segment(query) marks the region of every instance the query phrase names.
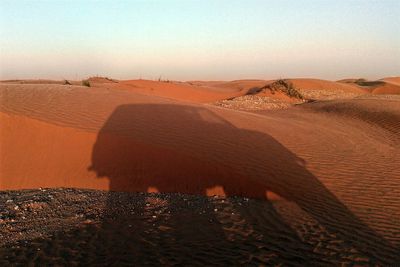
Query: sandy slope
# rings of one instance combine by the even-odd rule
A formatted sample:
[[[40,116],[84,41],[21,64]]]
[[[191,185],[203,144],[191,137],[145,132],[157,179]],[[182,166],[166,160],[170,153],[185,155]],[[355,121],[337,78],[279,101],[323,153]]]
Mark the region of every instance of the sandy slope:
[[[248,91],[250,89],[256,87],[261,87],[274,81],[270,80],[271,81],[263,80],[252,80],[248,79],[250,80],[246,80],[224,81],[191,81],[188,83],[195,85],[206,87],[218,88],[227,90],[232,91],[242,92],[244,93]]]
[[[361,94],[365,93],[363,91],[350,85],[348,85],[332,81],[323,80],[317,79],[301,78],[303,79],[289,79],[294,85],[297,88],[305,90],[319,90],[334,91],[332,92],[339,91],[337,92],[346,91],[353,93],[360,94]]]
[[[400,93],[400,83],[392,82],[393,81],[387,82],[385,81],[382,85],[376,86],[378,87],[373,88],[372,93],[375,94],[394,94],[399,95]]]
[[[337,82],[317,79],[303,78],[297,78],[295,79],[287,79],[287,81],[291,82],[297,90],[298,90],[308,99],[318,100],[352,98],[356,96],[367,94],[367,91],[353,84],[348,84],[341,82]],[[243,95],[252,88],[261,87],[272,83],[276,80],[237,80],[235,81],[226,82],[218,81],[214,82],[194,81],[189,83],[196,85],[221,88],[235,90]],[[283,99],[278,95],[267,96],[289,103],[293,100]]]
[[[227,92],[195,92],[197,88],[179,84],[167,84],[171,92],[163,93],[162,83],[145,81],[127,81],[122,83],[126,88],[108,86],[88,87],[55,85],[1,85],[0,121],[1,125],[0,189],[12,189],[46,187],[75,187],[124,191],[193,193],[207,195],[236,195],[266,198],[292,211],[283,216],[285,223],[280,225],[304,225],[305,233],[313,236],[312,246],[328,249],[335,241],[345,245],[340,250],[355,251],[372,262],[390,263],[394,261],[400,244],[400,188],[398,180],[400,176],[400,152],[399,139],[400,101],[395,99],[367,99],[339,100],[309,104],[288,110],[257,114],[225,109],[212,106],[185,103],[170,99],[182,93],[183,87],[191,92],[179,98],[196,102],[207,101]],[[310,84],[302,80],[292,80],[299,87],[309,88]],[[317,80],[311,84],[316,91],[324,87],[323,82]],[[339,254],[338,262],[343,262],[346,253]],[[148,92],[149,87],[155,89],[157,97]],[[349,86],[354,94],[361,94],[358,89]],[[344,84],[342,90],[351,90]]]
[[[352,98],[361,95],[366,94],[366,91],[355,86],[338,82],[324,80],[303,78],[304,79],[288,79],[293,83],[294,87],[300,91],[307,99],[321,100],[334,99],[339,99]]]
[[[357,83],[358,79],[345,79],[338,81],[338,82],[353,86],[361,89],[373,94],[383,95],[388,94],[399,95],[400,93],[400,78],[398,77],[388,77],[375,81],[365,81],[363,85],[362,83],[361,85]]]
[[[395,84],[400,85],[400,77],[387,77],[382,79],[380,79],[386,82]]]
[[[235,90],[224,90],[217,87],[203,86],[198,86],[187,83],[170,81],[134,80],[125,80],[110,84],[95,84],[95,86],[106,87],[108,88],[119,89],[130,92],[153,96],[160,96],[166,98],[197,103],[212,102],[223,99],[225,99],[241,95],[242,93]]]

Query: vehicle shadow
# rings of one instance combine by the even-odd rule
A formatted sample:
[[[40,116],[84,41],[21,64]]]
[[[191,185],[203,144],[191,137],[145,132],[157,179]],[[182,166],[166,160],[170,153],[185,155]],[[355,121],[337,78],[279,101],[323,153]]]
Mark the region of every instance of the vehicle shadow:
[[[333,234],[359,253],[379,262],[389,264],[395,261],[396,250],[382,237],[357,217],[344,205],[304,166],[303,161],[269,135],[264,133],[238,128],[225,119],[206,108],[180,105],[145,104],[147,105],[124,105],[117,107],[100,131],[93,149],[91,170],[95,171],[99,177],[108,177],[111,191],[150,192],[175,192],[204,195],[223,194],[227,196],[241,196],[267,199],[268,193],[272,193],[294,203],[316,221],[329,233]],[[270,205],[269,209],[294,239],[282,245],[295,249],[304,244]],[[267,236],[261,228],[255,231]],[[106,209],[112,210],[114,206],[110,203]],[[179,225],[175,224],[171,229],[179,229]],[[313,253],[304,259],[311,260]],[[254,218],[242,218],[254,222]],[[231,210],[241,210],[233,206]]]
[[[91,165],[88,169],[95,172],[99,179],[108,179],[110,192],[107,193],[103,215],[99,224],[89,225],[55,233],[50,240],[32,240],[23,249],[1,248],[0,254],[18,262],[22,254],[34,257],[37,264],[118,266],[123,265],[280,265],[294,266],[333,265],[367,257],[372,265],[393,265],[398,260],[397,249],[356,216],[304,166],[304,161],[266,133],[240,128],[205,107],[165,104],[131,104],[118,106],[100,129],[92,153]],[[328,238],[320,239],[321,230],[316,230],[317,237],[311,241],[299,233],[276,206],[281,200],[272,200],[270,196],[276,196],[295,206],[317,224],[328,235],[335,237],[331,240],[343,244],[335,250],[328,248],[333,245]],[[313,229],[307,229],[304,235],[312,235]],[[214,195],[224,195],[227,197],[209,197]]]

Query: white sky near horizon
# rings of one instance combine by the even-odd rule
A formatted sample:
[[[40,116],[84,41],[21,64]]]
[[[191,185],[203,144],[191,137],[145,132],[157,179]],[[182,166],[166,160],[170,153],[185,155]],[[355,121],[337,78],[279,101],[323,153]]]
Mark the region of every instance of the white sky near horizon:
[[[122,79],[134,78],[182,80],[227,80],[251,78],[266,79],[293,77],[309,77],[335,80],[349,77],[375,79],[390,76],[400,76],[400,1],[394,0],[370,1],[337,1],[331,0],[311,1],[204,1],[6,1],[0,0],[0,79],[44,78],[57,79],[80,79],[90,76],[98,75]]]

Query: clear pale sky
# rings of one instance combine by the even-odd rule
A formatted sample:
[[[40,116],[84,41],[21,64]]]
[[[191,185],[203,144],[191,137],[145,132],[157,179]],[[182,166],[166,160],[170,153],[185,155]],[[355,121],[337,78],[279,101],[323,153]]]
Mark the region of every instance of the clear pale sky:
[[[327,79],[337,79],[349,77],[381,78],[387,76],[400,76],[400,0],[352,1],[347,0],[315,1],[234,1],[230,0],[168,1],[10,1],[0,0],[0,79],[31,78],[78,79],[94,75],[102,75],[119,79],[132,78],[155,79],[159,77],[178,80],[227,80],[247,78],[312,77]]]

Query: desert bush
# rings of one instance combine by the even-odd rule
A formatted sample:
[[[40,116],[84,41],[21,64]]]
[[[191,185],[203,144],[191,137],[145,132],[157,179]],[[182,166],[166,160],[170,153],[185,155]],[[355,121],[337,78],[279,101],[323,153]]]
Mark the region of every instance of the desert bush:
[[[83,80],[82,83],[83,87],[84,86],[90,87],[91,86],[89,80]]]
[[[254,87],[250,88],[247,92],[246,95],[253,95],[258,93],[262,91],[263,89],[259,87]]]
[[[162,79],[161,75],[160,77],[159,75],[158,82],[170,83],[171,81],[168,79]]]
[[[67,80],[65,80],[64,83],[64,85],[73,85]]]
[[[304,99],[304,97],[294,86],[290,81],[280,79],[270,84],[269,84],[261,88],[262,89],[268,89],[273,93],[277,91],[281,91],[290,97],[292,97],[300,99]]]
[[[384,84],[384,82],[382,81],[368,81],[364,79],[359,79],[355,81],[356,84],[360,86],[376,86]]]

